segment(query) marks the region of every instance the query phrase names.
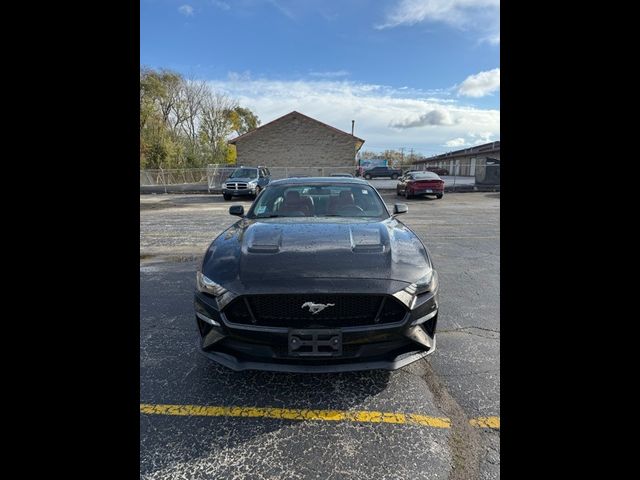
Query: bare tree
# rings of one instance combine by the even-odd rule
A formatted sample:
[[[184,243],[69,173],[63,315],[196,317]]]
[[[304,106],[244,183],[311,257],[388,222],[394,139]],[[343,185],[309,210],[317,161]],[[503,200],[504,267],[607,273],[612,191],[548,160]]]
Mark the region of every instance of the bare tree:
[[[180,100],[181,94],[184,87],[184,80],[179,74],[169,71],[162,70],[160,74],[165,89],[164,94],[158,99],[159,109],[163,123],[173,130],[175,130],[178,124],[182,122],[182,118],[177,114],[176,106]]]
[[[180,129],[192,146],[196,145],[198,140],[199,122],[199,118],[203,111],[204,104],[211,95],[211,90],[205,81],[187,80],[183,83],[180,93],[179,101],[177,101],[174,109],[176,122],[175,126]]]
[[[237,107],[237,102],[224,94],[220,93],[213,93],[207,96],[202,109],[200,131],[203,142],[207,145],[216,161],[223,159],[226,153],[226,140],[233,130],[233,126],[228,113]]]
[[[240,134],[255,128],[259,123],[257,116],[247,108],[240,107],[237,102],[223,94],[213,92],[206,82],[192,78],[187,80],[179,73],[164,69],[158,70],[141,66],[140,71],[140,164],[146,166],[197,167],[212,161],[217,162],[227,162],[229,151],[227,140],[233,131]]]

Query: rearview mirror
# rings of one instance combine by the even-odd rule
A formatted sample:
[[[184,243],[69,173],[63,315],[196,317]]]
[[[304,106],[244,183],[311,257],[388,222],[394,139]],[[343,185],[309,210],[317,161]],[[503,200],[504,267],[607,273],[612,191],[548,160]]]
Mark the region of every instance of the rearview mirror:
[[[240,216],[240,217],[244,216],[244,206],[242,205],[231,205],[229,209],[229,215]]]
[[[394,210],[393,208],[394,215],[398,214],[402,214],[408,212],[408,206],[405,204],[400,204],[402,203],[398,204],[394,204]]]

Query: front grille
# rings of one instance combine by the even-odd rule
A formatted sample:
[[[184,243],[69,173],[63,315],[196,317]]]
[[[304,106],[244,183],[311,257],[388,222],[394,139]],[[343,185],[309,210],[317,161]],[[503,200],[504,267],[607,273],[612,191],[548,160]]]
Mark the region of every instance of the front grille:
[[[336,328],[375,325],[393,323],[401,321],[406,313],[406,308],[392,297],[377,295],[252,295],[235,299],[224,311],[225,315],[231,322],[241,324],[274,327],[301,328]],[[315,304],[333,304],[313,315],[308,307],[301,307],[308,302]]]
[[[227,189],[236,190],[238,190],[247,189],[248,187],[247,183],[227,183],[226,186]]]

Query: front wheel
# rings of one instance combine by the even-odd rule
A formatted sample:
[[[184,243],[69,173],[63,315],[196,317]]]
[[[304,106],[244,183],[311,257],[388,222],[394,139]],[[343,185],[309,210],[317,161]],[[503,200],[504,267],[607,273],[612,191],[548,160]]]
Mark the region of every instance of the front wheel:
[[[404,193],[405,199],[409,199],[412,198],[412,195],[409,194],[407,190],[406,189]]]
[[[225,201],[230,201],[232,199],[232,195],[227,194],[223,194],[223,197]]]
[[[441,199],[443,198],[443,194],[437,194],[436,197],[437,199]]]
[[[368,180],[372,178],[370,174],[366,174],[365,176],[365,180],[366,179]]]

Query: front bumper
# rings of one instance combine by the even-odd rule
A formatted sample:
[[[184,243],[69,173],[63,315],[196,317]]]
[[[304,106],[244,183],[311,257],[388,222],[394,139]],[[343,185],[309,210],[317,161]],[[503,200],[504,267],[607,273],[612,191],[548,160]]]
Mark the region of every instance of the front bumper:
[[[232,189],[222,188],[222,193],[226,195],[237,196],[246,196],[255,195],[257,190],[248,188],[246,189]]]
[[[438,304],[437,291],[418,296],[402,320],[392,324],[340,328],[343,348],[340,355],[320,358],[292,356],[287,349],[290,329],[279,327],[268,327],[236,324],[229,321],[223,311],[219,311],[216,299],[197,291],[195,295],[196,320],[200,334],[199,345],[200,352],[212,360],[234,370],[261,370],[291,372],[339,372],[378,369],[395,370],[435,352]],[[431,317],[419,325],[412,325],[417,319]]]

